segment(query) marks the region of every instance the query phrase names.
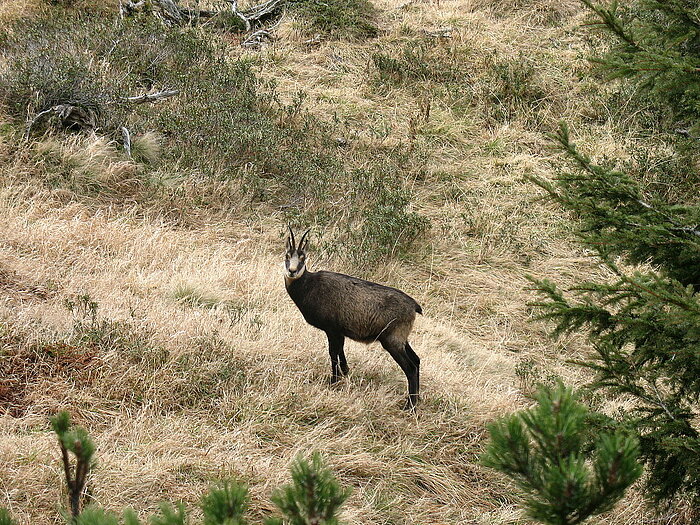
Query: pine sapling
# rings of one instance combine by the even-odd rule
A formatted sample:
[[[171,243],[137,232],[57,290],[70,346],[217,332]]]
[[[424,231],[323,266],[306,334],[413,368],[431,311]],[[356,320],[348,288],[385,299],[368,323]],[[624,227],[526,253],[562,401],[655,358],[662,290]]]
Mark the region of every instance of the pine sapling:
[[[609,510],[623,495],[625,490],[641,475],[641,466],[637,463],[638,447],[636,439],[618,433],[601,435],[597,440],[587,432],[589,410],[578,402],[572,390],[560,384],[554,388],[541,386],[535,396],[538,406],[508,416],[490,425],[491,441],[482,459],[483,463],[508,475],[523,492],[523,502],[530,517],[548,525],[576,525],[593,516]]]
[[[201,505],[204,515],[204,525],[247,525],[247,520],[243,517],[248,507],[248,489],[243,485],[231,482],[225,482],[219,486],[211,488],[209,492],[203,497]]]
[[[310,463],[302,458],[298,458],[291,467],[292,483],[279,489],[271,498],[284,515],[284,519],[273,518],[266,521],[266,525],[332,525],[338,525],[337,513],[340,507],[350,494],[350,490],[341,488],[329,469],[324,466],[320,454],[314,453]]]
[[[81,512],[83,494],[89,472],[93,465],[93,457],[95,450],[95,445],[83,427],[72,427],[68,412],[63,411],[51,419],[52,426],[58,437],[68,492],[71,515],[74,521]],[[71,467],[70,452],[76,457],[75,468]]]

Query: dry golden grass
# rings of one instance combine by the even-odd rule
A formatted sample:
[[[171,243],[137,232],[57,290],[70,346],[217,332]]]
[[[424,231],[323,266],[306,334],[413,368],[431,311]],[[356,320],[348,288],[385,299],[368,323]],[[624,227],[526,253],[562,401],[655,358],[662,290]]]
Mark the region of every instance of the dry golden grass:
[[[51,190],[35,182],[37,173],[52,171],[41,162],[61,158],[75,184],[99,182],[129,196],[138,183],[139,163],[125,160],[111,145],[95,137],[53,137],[30,145],[3,168],[0,196],[0,314],[3,324],[1,355],[41,365],[42,373],[28,376],[21,396],[0,420],[0,502],[22,523],[60,523],[61,473],[54,436],[48,431],[47,417],[64,408],[89,430],[98,445],[98,464],[89,481],[94,500],[112,509],[133,505],[144,516],[163,499],[196,502],[210,482],[231,476],[250,484],[255,514],[270,511],[269,492],[288,479],[288,465],[298,453],[321,450],[342,484],[354,489],[341,517],[348,524],[524,524],[510,486],[477,463],[486,439],[485,423],[528,403],[514,367],[526,358],[576,384],[584,381],[583,373],[563,361],[586,350],[576,337],[555,343],[547,339],[545,326],[531,322],[526,272],[569,284],[602,272],[574,243],[558,210],[535,201],[536,191],[522,179],[524,173],[550,174],[551,152],[543,135],[560,117],[576,121],[586,109],[576,73],[587,67],[579,56],[583,48],[575,33],[580,16],[569,2],[494,2],[489,0],[379,1],[381,37],[368,43],[311,42],[303,23],[289,18],[280,28],[280,40],[260,52],[261,75],[275,79],[284,97],[301,90],[310,94],[309,108],[322,118],[338,117],[345,125],[350,148],[414,141],[429,157],[425,179],[414,182],[416,209],[431,220],[431,232],[416,248],[425,258],[390,262],[368,271],[375,279],[403,288],[422,304],[425,315],[417,320],[411,342],[422,359],[423,402],[415,417],[398,410],[406,387],[402,373],[378,345],[348,344],[351,377],[329,388],[329,365],[324,334],[306,325],[284,290],[281,269],[283,220],[276,214],[222,220],[220,216],[201,217],[195,229],[175,228],[162,213],[126,203],[78,201],[63,189]],[[416,86],[378,84],[371,57],[374,52],[393,52],[426,30],[453,27],[452,37],[439,44],[473,58],[467,65],[475,83],[483,82],[487,55],[532,61],[543,105],[505,120],[490,118],[486,100],[461,108],[428,80]],[[64,302],[86,293],[99,304],[98,325],[83,355],[46,356],[46,342],[74,343],[83,334]],[[634,493],[602,522],[616,525],[648,523],[641,499]],[[608,129],[591,127],[588,133],[612,151],[619,140]],[[149,162],[158,158],[158,138],[149,135],[142,144]],[[428,98],[431,102],[430,118],[411,131],[411,122]],[[363,264],[328,260],[323,266],[353,273]]]

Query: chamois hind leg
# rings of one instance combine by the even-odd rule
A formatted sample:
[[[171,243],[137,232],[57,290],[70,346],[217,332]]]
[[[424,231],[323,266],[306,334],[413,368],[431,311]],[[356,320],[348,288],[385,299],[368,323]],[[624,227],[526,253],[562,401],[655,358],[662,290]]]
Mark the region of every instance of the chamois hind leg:
[[[419,358],[405,341],[401,341],[391,336],[380,338],[381,344],[390,354],[404,372],[408,381],[408,396],[403,410],[414,410],[419,400]]]
[[[330,382],[331,384],[335,383],[339,380],[341,375],[347,375],[348,371],[349,371],[343,348],[344,346],[344,335],[332,332],[326,332],[329,344],[329,352],[331,360],[331,375]]]
[[[419,389],[419,385],[420,363],[420,359],[418,355],[414,351],[407,341],[405,344],[405,350],[407,354],[412,361],[416,366],[416,378],[417,390]]]

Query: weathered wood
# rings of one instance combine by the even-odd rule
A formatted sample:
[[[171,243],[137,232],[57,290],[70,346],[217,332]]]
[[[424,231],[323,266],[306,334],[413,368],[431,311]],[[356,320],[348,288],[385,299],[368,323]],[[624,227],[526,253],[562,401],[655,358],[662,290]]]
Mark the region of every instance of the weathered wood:
[[[71,129],[94,129],[97,125],[97,113],[95,109],[75,104],[67,103],[56,105],[40,112],[28,123],[24,138],[28,138],[32,131],[38,126],[48,121],[52,118],[56,118],[63,127]]]
[[[231,12],[243,22],[246,33],[256,30],[242,41],[241,45],[248,47],[259,46],[266,39],[272,38],[271,31],[281,19],[286,0],[269,0],[241,11],[238,6],[238,0],[226,0],[231,6]],[[212,18],[226,12],[186,8],[178,5],[178,0],[152,0],[148,2],[144,0],[120,0],[120,12],[122,16],[131,15],[140,11],[149,11],[169,25],[181,25],[192,23],[200,18]],[[274,26],[265,28],[261,26],[271,21],[275,21]]]
[[[130,97],[126,97],[125,101],[126,100],[130,102],[140,104],[150,102],[155,102],[162,99],[171,97],[179,94],[179,90],[165,90],[159,92]]]
[[[238,9],[237,3],[238,4],[237,0],[228,0],[231,4],[231,8],[234,14],[238,17],[243,21],[245,25],[246,31],[251,31],[251,24],[247,17],[242,13]]]
[[[57,119],[61,126],[65,128],[77,130],[92,130],[97,128],[99,108],[86,106],[69,102],[61,104],[55,105],[36,114],[34,117],[27,125],[25,133],[25,139],[28,139],[33,130],[39,126],[47,122],[53,118]],[[130,102],[136,104],[150,103],[174,96],[179,94],[179,90],[165,90],[159,92],[140,95],[138,96],[126,97],[109,102],[107,104],[113,103]],[[122,134],[128,140],[128,130],[122,126]],[[125,150],[127,148],[125,140]],[[124,135],[125,129],[127,136]]]
[[[131,158],[132,154],[131,153],[131,144],[130,133],[128,129],[124,126],[122,126],[121,131],[122,132],[123,144],[124,149],[127,154],[127,156]]]
[[[241,46],[246,47],[260,47],[265,40],[271,40],[274,38],[272,33],[279,25],[282,19],[281,15],[274,24],[266,28],[260,29],[249,35],[246,39],[241,42]]]
[[[268,1],[250,8],[243,13],[246,18],[257,23],[263,23],[269,19],[281,13],[286,0],[268,0]]]
[[[264,40],[273,38],[269,30],[262,29],[257,31],[256,31],[243,40],[240,45],[244,47],[257,47],[261,46]]]

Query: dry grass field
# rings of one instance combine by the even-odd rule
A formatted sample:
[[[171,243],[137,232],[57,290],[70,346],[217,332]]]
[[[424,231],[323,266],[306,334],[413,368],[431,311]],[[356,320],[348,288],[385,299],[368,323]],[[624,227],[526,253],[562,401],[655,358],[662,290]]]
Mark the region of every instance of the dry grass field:
[[[377,38],[334,40],[319,38],[302,18],[286,16],[274,42],[258,50],[243,50],[225,36],[231,57],[248,60],[259,79],[273,80],[283,104],[306,92],[303,108],[321,122],[335,122],[332,137],[344,145],[338,156],[354,168],[373,164],[375,153],[403,144],[422,166],[395,174],[412,197],[407,209],[429,220],[429,227],[400,255],[374,258],[350,249],[340,216],[353,204],[348,193],[331,193],[331,220],[298,219],[314,227],[309,265],[363,276],[404,289],[423,305],[410,342],[422,359],[422,403],[414,416],[400,410],[406,387],[403,374],[379,345],[347,345],[351,376],[333,387],[326,384],[330,370],[325,335],[306,324],[285,292],[281,268],[287,215],[283,206],[247,200],[244,187],[196,177],[169,179],[179,160],[167,157],[167,143],[154,125],[141,142],[150,157],[132,161],[108,138],[55,132],[21,143],[21,129],[6,111],[0,119],[0,359],[5,376],[0,383],[0,501],[22,525],[60,523],[59,504],[64,489],[55,439],[47,418],[66,408],[97,442],[97,465],[88,482],[93,500],[113,510],[132,505],[142,517],[156,510],[162,499],[195,504],[212,481],[233,477],[250,485],[255,516],[271,511],[271,489],[288,481],[288,466],[297,454],[320,450],[342,484],[354,489],[341,515],[347,524],[524,524],[509,483],[478,464],[489,421],[526,405],[532,382],[558,376],[575,385],[585,382],[584,372],[565,361],[586,351],[584,340],[551,341],[527,304],[533,298],[524,275],[546,276],[564,285],[603,272],[577,245],[562,213],[542,201],[524,174],[553,175],[558,160],[546,136],[562,118],[570,122],[584,147],[593,155],[622,155],[632,139],[617,128],[603,91],[589,73],[584,15],[574,0],[375,0]],[[598,521],[612,525],[652,523],[638,494],[632,492],[618,508]],[[40,1],[0,2],[0,20],[12,23],[50,8]],[[145,197],[144,174],[175,190],[163,197]],[[104,16],[117,17],[115,3],[107,3]],[[214,204],[195,207],[200,192]],[[186,113],[189,107],[172,100],[164,103]],[[92,183],[111,191],[82,191]],[[60,175],[72,184],[47,183]],[[364,224],[366,235],[382,225]]]

